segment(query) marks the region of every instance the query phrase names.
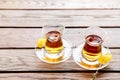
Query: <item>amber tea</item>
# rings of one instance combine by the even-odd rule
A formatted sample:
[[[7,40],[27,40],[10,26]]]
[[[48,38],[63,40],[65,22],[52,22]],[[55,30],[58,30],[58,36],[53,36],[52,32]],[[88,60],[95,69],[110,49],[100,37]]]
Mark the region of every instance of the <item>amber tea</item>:
[[[63,47],[63,45],[61,37],[61,33],[57,31],[51,31],[46,34],[46,39],[45,50],[49,53],[53,54],[60,53],[62,51]]]
[[[102,53],[100,52],[102,52],[101,48],[102,38],[96,35],[89,35],[86,37],[86,41],[83,48],[82,53],[83,57],[89,61],[95,61],[100,57]]]

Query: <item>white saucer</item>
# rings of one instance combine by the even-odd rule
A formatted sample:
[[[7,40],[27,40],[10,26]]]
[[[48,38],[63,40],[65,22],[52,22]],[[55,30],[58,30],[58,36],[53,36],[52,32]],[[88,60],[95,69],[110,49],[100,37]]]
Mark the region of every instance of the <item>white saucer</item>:
[[[105,64],[100,67],[94,68],[87,67],[81,64],[81,62],[85,61],[83,62],[87,61],[88,64],[90,62],[85,59],[84,58],[82,55],[82,49],[84,44],[82,44],[80,45],[75,49],[74,48],[73,54],[73,58],[75,62],[76,63],[81,67],[88,70],[94,70],[101,69],[105,67],[109,64],[109,62]],[[110,54],[110,50],[106,47],[102,47],[102,54],[105,54],[109,52]],[[95,64],[99,64],[99,62],[97,61],[91,63],[90,61],[91,66],[90,64],[91,67],[94,63]],[[92,64],[92,63],[93,63],[93,64]]]
[[[40,49],[39,50],[36,46],[35,51],[35,52],[38,58],[42,61],[47,63],[54,64],[60,63],[66,61],[71,55],[72,51],[71,46],[72,48],[72,45],[69,40],[62,39],[63,43],[63,46],[64,48],[62,52],[62,56],[61,60],[60,60],[56,62],[51,62],[45,59],[46,58],[45,55],[46,52],[44,48]],[[48,56],[49,56],[53,57],[57,55],[53,54],[49,54]],[[48,54],[48,53],[47,52],[47,54]]]

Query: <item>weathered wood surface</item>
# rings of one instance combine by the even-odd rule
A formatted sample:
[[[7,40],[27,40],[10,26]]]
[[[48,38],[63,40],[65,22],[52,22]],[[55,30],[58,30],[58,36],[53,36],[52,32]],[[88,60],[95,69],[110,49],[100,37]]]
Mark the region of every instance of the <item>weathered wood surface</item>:
[[[3,80],[89,80],[91,78],[92,74],[93,73],[21,73],[15,74],[17,73],[13,73],[9,74],[11,73],[8,73],[4,74],[0,74],[0,79]],[[120,80],[120,74],[118,73],[99,73],[99,75],[98,75],[96,80]]]
[[[55,65],[45,63],[38,59],[38,58],[35,53],[35,50],[33,49],[7,49],[3,50],[0,50],[0,71],[29,71],[27,72],[32,71],[52,71],[50,72],[55,71],[73,71],[71,72],[80,71],[86,71],[86,70],[78,66],[74,61],[71,55],[71,58],[70,58],[65,62],[59,64],[55,64]],[[120,71],[120,62],[119,64],[120,58],[120,49],[110,49],[111,52],[113,56],[113,58],[111,62],[107,67],[102,70],[106,71]],[[74,52],[73,53],[74,55]]]
[[[0,0],[0,9],[119,9],[120,7],[120,1],[118,0],[110,0],[106,2],[106,0],[98,0],[100,1],[94,0]]]
[[[67,26],[72,26],[72,27],[76,26],[80,27],[78,26],[103,26],[107,27],[108,25],[108,27],[113,26],[111,27],[115,26],[113,27],[117,26],[120,27],[120,10],[0,10],[0,26],[3,27],[38,27],[48,24],[61,24]],[[18,1],[20,0],[16,0]]]
[[[8,29],[4,28],[1,28],[0,31],[0,48],[15,47],[15,48],[20,47],[24,47],[22,48],[29,47],[34,47],[36,46],[36,42],[38,38],[43,37],[44,33],[43,35],[42,32],[41,28],[6,28]],[[73,45],[73,46],[77,46],[78,44],[83,42],[84,38],[84,33],[86,28],[68,28],[67,27],[66,32],[63,37],[70,40]],[[106,40],[105,42],[104,40],[105,45],[109,47],[120,47],[120,35],[119,37],[120,33],[120,28],[104,28],[104,30],[108,33],[106,37],[105,36]],[[107,37],[109,38],[106,38]]]
[[[43,37],[43,35],[41,31],[41,26],[48,24],[61,24],[67,27],[65,35],[62,37],[69,39],[72,43],[75,48],[78,44],[83,42],[84,36],[85,26],[100,26],[104,27],[104,28],[108,34],[108,38],[105,42],[106,45],[111,48],[110,50],[113,56],[113,58],[111,62],[106,68],[102,69],[98,75],[96,80],[120,80],[120,73],[119,75],[120,69],[120,36],[120,0],[108,0],[110,1],[102,0],[49,0],[0,0],[0,80],[89,80],[93,73],[87,73],[89,72],[93,72],[84,69],[78,66],[74,61],[72,57],[72,56],[65,62],[58,64],[54,65],[48,64],[43,62],[38,59],[35,53],[34,47],[36,46],[36,40],[41,37]]]

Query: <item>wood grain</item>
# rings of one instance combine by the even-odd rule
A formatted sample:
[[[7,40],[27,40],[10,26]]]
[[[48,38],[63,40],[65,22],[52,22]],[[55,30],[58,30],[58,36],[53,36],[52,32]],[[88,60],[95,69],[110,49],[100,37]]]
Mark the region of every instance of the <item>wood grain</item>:
[[[0,50],[0,71],[29,71],[27,72],[32,71],[37,71],[41,72],[45,71],[44,72],[48,71],[52,72],[53,71],[62,71],[60,72],[64,71],[62,72],[68,71],[72,72],[79,71],[86,71],[86,70],[78,66],[74,61],[72,57],[72,56],[65,62],[59,64],[55,64],[55,65],[45,63],[38,59],[38,58],[35,53],[35,50],[33,49],[7,49],[3,50]],[[102,70],[109,71],[120,71],[120,62],[119,64],[120,58],[120,49],[110,49],[111,52],[113,56],[113,58],[110,64],[105,68]],[[74,55],[74,52],[73,53]]]
[[[41,37],[44,38],[42,31],[40,27],[47,24],[61,24],[68,27],[73,27],[71,28],[67,28],[65,33],[63,37],[70,40],[73,45],[74,49],[79,44],[83,43],[84,37],[84,32],[86,28],[83,28],[83,26],[104,26],[104,28],[108,33],[108,37],[110,37],[106,39],[104,44],[111,48],[110,50],[113,56],[113,58],[110,64],[105,68],[99,71],[101,72],[97,75],[97,80],[120,80],[120,73],[119,75],[120,67],[120,35],[120,0],[110,0],[106,2],[106,0],[98,0],[100,1],[94,0],[0,0],[0,80],[88,80],[92,77],[93,71],[89,71],[82,68],[77,65],[74,61],[72,57],[72,56],[65,62],[58,64],[53,65],[45,63],[39,60],[35,53],[34,46],[35,48],[37,39]]]
[[[72,27],[77,26],[109,26],[107,27],[112,26],[112,27],[115,26],[120,26],[120,10],[0,10],[0,27],[38,27],[48,24],[62,24],[66,26],[74,26]],[[20,0],[16,0],[18,1]]]
[[[92,74],[93,73],[22,73],[14,74],[16,73],[11,74],[7,73],[8,74],[0,74],[0,79],[3,80],[89,80],[91,78]],[[120,78],[120,74],[118,73],[100,73],[97,77],[97,79],[95,80],[119,80]]]
[[[25,28],[1,28],[0,31],[1,32],[0,35],[0,48],[15,47],[13,48],[22,47],[24,48],[29,47],[34,47],[36,46],[36,42],[39,38],[44,36],[44,34],[42,34],[42,32],[41,28],[34,28],[36,29],[31,28],[25,29],[27,28],[23,29]],[[73,45],[74,47],[78,45],[78,44],[82,44],[84,40],[84,36],[85,30],[87,28],[68,28],[67,27],[66,32],[63,37],[66,39],[69,39]],[[120,28],[104,28],[104,30],[108,33],[105,41],[104,42],[105,45],[109,47],[120,47],[120,42],[117,40],[120,40]]]
[[[114,0],[109,0],[107,3],[106,0],[102,0],[98,1],[94,0],[66,0],[68,1],[64,0],[1,0],[0,3],[0,9],[111,9],[109,8],[114,9],[119,9],[120,7],[119,2],[120,4],[120,1],[118,0],[116,0],[112,1]]]

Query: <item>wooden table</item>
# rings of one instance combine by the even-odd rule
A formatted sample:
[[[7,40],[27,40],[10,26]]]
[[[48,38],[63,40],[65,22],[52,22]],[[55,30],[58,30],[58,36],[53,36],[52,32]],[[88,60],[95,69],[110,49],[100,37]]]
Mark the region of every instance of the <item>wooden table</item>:
[[[89,80],[92,75],[94,71],[92,71],[86,70],[78,66],[73,60],[72,56],[65,62],[59,64],[53,65],[48,64],[44,63],[38,59],[35,53],[34,46],[35,48],[36,40],[41,37],[42,37],[41,32],[41,27],[46,24],[61,24],[66,26],[66,32],[65,36],[69,38],[72,42],[73,44],[77,43],[81,40],[83,31],[85,30],[87,26],[99,26],[106,30],[108,34],[109,39],[106,43],[106,44],[110,49],[111,52],[113,56],[113,58],[110,64],[105,68],[99,71],[99,73],[97,77],[97,80],[120,80],[120,1],[118,0],[85,0],[0,0],[0,80]]]

